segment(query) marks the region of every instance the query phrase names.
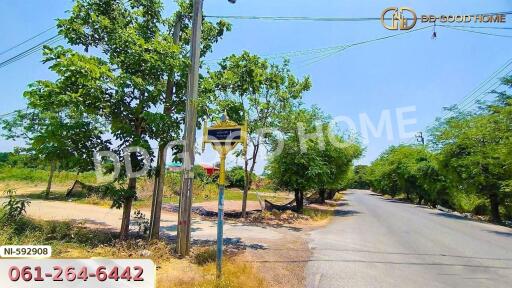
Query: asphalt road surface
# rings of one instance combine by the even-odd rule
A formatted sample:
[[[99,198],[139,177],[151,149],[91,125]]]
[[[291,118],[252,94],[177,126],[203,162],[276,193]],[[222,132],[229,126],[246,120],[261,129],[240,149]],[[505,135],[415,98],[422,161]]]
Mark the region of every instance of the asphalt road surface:
[[[454,215],[418,206],[385,199],[368,191],[352,190],[346,194],[346,202],[338,216],[326,227],[312,232],[309,240],[312,251],[312,258],[306,267],[307,287],[348,287],[352,288],[363,287],[404,287],[408,288],[419,287],[494,287],[512,287],[512,230],[505,227],[471,221]]]

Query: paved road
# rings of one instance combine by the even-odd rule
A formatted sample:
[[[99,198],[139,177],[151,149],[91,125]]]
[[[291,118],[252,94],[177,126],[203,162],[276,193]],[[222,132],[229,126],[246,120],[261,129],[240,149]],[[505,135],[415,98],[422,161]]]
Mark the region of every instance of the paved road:
[[[512,229],[488,224],[470,221],[438,211],[384,199],[368,191],[352,190],[346,194],[346,202],[338,216],[327,227],[311,232],[310,245],[312,249],[312,258],[306,269],[307,287],[353,287],[404,287],[408,288],[421,287],[433,288],[438,287],[512,287]]]

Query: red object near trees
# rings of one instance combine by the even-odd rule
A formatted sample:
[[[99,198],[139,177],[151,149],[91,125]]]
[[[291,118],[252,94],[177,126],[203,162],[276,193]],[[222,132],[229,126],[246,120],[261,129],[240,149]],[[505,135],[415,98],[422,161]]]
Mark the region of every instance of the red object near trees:
[[[208,164],[200,164],[200,166],[204,169],[205,173],[209,176],[211,176],[216,173],[220,171],[220,169],[212,165]]]

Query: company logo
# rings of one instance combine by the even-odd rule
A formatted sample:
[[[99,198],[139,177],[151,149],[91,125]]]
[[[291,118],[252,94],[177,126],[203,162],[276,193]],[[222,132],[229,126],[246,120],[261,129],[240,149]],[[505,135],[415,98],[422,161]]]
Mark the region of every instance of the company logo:
[[[390,7],[383,10],[380,19],[383,26],[389,30],[409,30],[413,28],[419,20],[423,23],[433,23],[440,22],[441,24],[450,23],[506,23],[506,14],[502,13],[481,14],[465,15],[436,15],[424,14],[419,17],[413,9],[406,7]]]
[[[384,10],[381,15],[381,22],[384,27],[389,30],[408,30],[412,29],[415,25],[418,19],[416,14],[414,10],[410,8],[406,7],[389,7]]]

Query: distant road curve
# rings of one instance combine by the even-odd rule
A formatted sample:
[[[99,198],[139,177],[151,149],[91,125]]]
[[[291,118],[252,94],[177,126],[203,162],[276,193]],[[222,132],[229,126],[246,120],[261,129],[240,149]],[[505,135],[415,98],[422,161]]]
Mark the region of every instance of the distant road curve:
[[[435,210],[385,199],[369,191],[361,190],[350,190],[346,196],[346,202],[338,216],[326,227],[312,232],[309,241],[313,256],[306,269],[307,287],[319,288],[328,287],[336,288],[343,287],[357,288],[386,287],[402,287],[406,288],[423,287],[433,288],[438,287],[494,287],[512,287],[512,229],[495,225],[471,221]]]

